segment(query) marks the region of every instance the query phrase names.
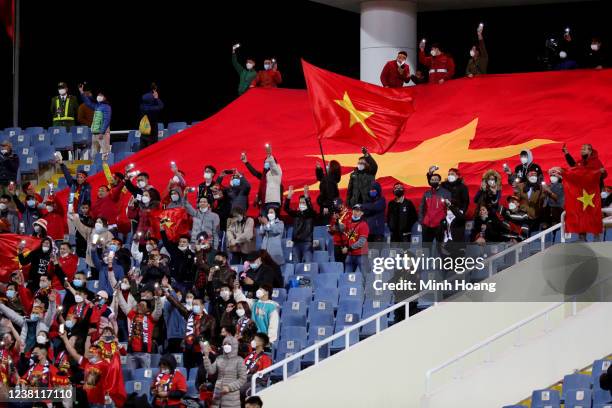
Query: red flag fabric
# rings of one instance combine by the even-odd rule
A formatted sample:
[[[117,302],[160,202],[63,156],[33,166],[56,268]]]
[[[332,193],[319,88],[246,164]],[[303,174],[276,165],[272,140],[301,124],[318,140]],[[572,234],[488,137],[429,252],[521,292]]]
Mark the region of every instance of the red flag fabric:
[[[0,16],[2,23],[5,27],[8,37],[14,42],[14,23],[13,19],[15,10],[15,0],[0,0]]]
[[[600,234],[603,229],[601,205],[600,184],[600,179],[601,173],[599,169],[594,169],[586,167],[575,167],[564,172],[563,182],[565,198],[566,223],[565,228],[565,232],[572,233],[587,233]]]
[[[40,245],[40,239],[29,236],[24,236],[16,234],[0,234],[0,281],[5,283],[9,281],[11,273],[16,270],[22,269],[19,264],[17,248],[22,240],[25,240],[26,244],[24,251],[24,255],[27,255],[31,251],[38,248]],[[24,267],[24,276],[27,280],[27,271]]]
[[[111,398],[117,407],[122,407],[127,399],[127,395],[124,382],[123,377],[119,352],[115,352],[111,359],[105,382],[105,387],[108,391]]]
[[[411,91],[407,88],[386,88],[356,80],[327,71],[312,65],[302,60],[303,69],[319,139],[334,139],[355,145],[368,147],[370,151],[381,154],[390,149],[398,138],[405,123],[413,111]]]
[[[155,215],[156,219],[163,221],[164,227],[169,240],[173,242],[177,242],[181,235],[190,235],[191,227],[192,226],[191,219],[184,208],[174,208],[161,211]],[[160,223],[155,223],[153,226],[153,230],[152,235],[156,237],[160,236]]]
[[[470,202],[480,187],[483,173],[490,168],[501,173],[503,162],[513,167],[519,163],[519,154],[522,149],[531,149],[536,163],[546,170],[554,166],[564,167],[565,160],[561,149],[564,142],[576,159],[583,143],[591,143],[599,152],[600,159],[610,173],[612,161],[609,137],[612,132],[612,92],[612,69],[492,75],[448,81],[442,85],[419,85],[406,90],[414,96],[414,111],[393,147],[383,155],[372,154],[378,165],[377,177],[386,196],[391,200],[393,183],[400,180],[406,187],[406,194],[417,206],[424,191],[428,188],[426,176],[429,166],[436,164],[444,178],[449,168],[457,167],[470,192]],[[123,171],[126,165],[133,162],[138,170],[149,172],[153,185],[162,191],[172,176],[169,162],[174,161],[185,173],[188,186],[196,186],[203,181],[203,167],[210,163],[218,169],[238,168],[252,184],[251,201],[259,184],[240,160],[240,153],[244,151],[253,166],[262,170],[265,157],[264,143],[269,143],[283,171],[283,184],[298,186],[310,185],[314,203],[318,186],[315,176],[315,164],[321,161],[316,130],[307,93],[303,90],[254,88],[211,117],[134,155],[112,167],[112,171]],[[361,153],[357,148],[335,139],[327,139],[325,143],[326,160],[339,160],[342,167],[342,178],[339,185],[343,199],[348,181]],[[88,178],[94,190],[107,182],[101,172]],[[512,188],[504,181],[504,195],[511,194]],[[67,201],[68,192],[63,190],[63,202]],[[203,139],[211,142],[201,149]],[[226,176],[222,185],[228,186],[229,180]],[[194,203],[195,193],[188,198]]]

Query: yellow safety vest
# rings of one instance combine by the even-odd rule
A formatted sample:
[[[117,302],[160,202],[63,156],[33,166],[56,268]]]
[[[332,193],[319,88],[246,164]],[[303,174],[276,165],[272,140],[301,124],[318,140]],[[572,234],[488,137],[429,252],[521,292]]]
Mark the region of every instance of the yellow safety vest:
[[[66,116],[68,111],[69,106],[69,102],[70,100],[68,96],[66,98],[66,102],[64,112],[64,116],[56,117],[53,118],[54,121],[63,121],[74,120],[74,117],[68,116]],[[57,97],[56,102],[56,114],[57,116],[57,111],[60,107],[60,97]]]

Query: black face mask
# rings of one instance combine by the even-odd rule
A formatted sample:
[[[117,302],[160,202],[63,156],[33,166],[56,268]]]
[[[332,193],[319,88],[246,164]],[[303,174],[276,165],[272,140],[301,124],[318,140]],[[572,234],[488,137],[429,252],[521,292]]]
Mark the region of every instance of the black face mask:
[[[589,154],[582,154],[581,156],[583,160],[587,160],[589,156]]]
[[[429,185],[434,189],[437,189],[440,183],[437,181],[429,181]]]
[[[403,196],[404,194],[404,189],[397,189],[393,191],[394,195],[394,196],[398,197],[398,198]]]
[[[221,260],[215,259],[214,262],[214,264],[220,267],[223,266],[224,262],[225,261]]]

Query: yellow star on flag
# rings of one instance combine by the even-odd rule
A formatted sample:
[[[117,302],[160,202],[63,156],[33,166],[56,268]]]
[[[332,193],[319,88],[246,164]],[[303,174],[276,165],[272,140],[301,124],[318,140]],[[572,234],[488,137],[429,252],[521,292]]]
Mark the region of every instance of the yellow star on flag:
[[[581,197],[577,197],[577,200],[581,202],[583,205],[583,211],[585,211],[589,206],[594,207],[595,207],[593,200],[595,193],[591,194],[588,194],[583,188],[583,193]]]
[[[350,122],[349,127],[353,127],[357,122],[361,125],[365,131],[375,139],[378,138],[365,122],[368,118],[375,114],[374,112],[362,111],[358,110],[353,104],[347,92],[345,92],[342,100],[333,100],[341,107],[349,112],[350,116]]]

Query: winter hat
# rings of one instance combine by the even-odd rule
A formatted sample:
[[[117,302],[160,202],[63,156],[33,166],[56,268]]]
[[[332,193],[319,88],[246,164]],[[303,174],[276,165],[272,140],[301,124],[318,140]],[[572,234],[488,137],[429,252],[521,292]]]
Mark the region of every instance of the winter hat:
[[[98,296],[107,300],[108,300],[109,296],[107,292],[103,290],[101,290],[97,292],[97,296]]]
[[[33,224],[33,226],[35,226],[37,225],[44,229],[46,232],[48,227],[47,224],[47,220],[43,219],[37,219]]]
[[[559,167],[551,167],[548,172],[550,176],[555,176],[562,177],[562,169]]]
[[[515,201],[520,202],[520,198],[519,197],[515,195],[510,195],[512,196],[508,196],[507,199],[508,202],[513,201]]]

